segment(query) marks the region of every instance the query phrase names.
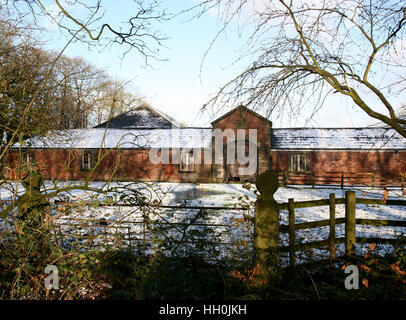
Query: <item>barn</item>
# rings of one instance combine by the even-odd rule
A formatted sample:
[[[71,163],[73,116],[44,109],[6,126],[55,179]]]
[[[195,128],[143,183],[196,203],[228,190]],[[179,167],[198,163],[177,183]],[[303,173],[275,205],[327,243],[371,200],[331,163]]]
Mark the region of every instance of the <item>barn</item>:
[[[353,184],[368,182],[398,185],[403,183],[406,170],[406,140],[392,129],[383,127],[357,128],[272,128],[272,122],[246,107],[240,106],[223,115],[211,123],[211,127],[189,127],[178,122],[169,116],[148,106],[140,106],[93,128],[56,131],[46,136],[31,138],[23,146],[15,145],[24,152],[11,151],[9,161],[10,165],[9,178],[15,177],[24,164],[37,166],[45,179],[59,180],[138,181],[195,182],[209,183],[254,181],[257,175],[268,170],[278,172],[281,182],[312,184],[342,184],[344,180]]]

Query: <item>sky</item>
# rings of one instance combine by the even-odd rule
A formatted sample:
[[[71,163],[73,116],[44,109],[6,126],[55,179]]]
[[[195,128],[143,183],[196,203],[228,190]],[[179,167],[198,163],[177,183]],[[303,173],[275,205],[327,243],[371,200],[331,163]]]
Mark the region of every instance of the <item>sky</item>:
[[[156,25],[156,29],[162,30],[168,38],[164,43],[164,47],[159,47],[159,57],[168,61],[156,62],[151,61],[152,66],[145,66],[143,60],[134,49],[122,57],[127,48],[119,45],[103,48],[90,47],[80,42],[70,44],[63,54],[72,57],[79,56],[84,57],[86,61],[106,70],[112,78],[124,81],[132,81],[129,85],[136,94],[142,97],[153,107],[190,126],[210,126],[210,122],[223,114],[200,114],[201,107],[216,93],[220,86],[232,79],[249,63],[248,59],[233,63],[239,55],[239,49],[244,42],[249,29],[242,32],[232,25],[230,30],[219,38],[204,56],[222,25],[214,9],[198,19],[190,19],[191,15],[181,15],[169,21]],[[374,119],[369,118],[360,110],[336,96],[326,101],[325,105],[316,116],[311,125],[317,127],[357,127],[377,123]],[[103,20],[117,26],[132,15],[135,10],[130,1],[109,1],[103,1],[105,13]],[[43,22],[48,31],[42,36],[48,41],[47,48],[55,50],[59,50],[65,46],[67,40],[49,19]],[[270,119],[275,127],[294,127],[308,125],[306,116],[297,119],[281,118],[271,115]],[[163,0],[161,7],[168,8],[168,12],[176,13],[193,5],[197,0]],[[43,4],[50,12],[55,9],[55,1],[47,0]],[[81,16],[78,8],[68,6],[69,12]],[[230,106],[226,112],[237,106]]]

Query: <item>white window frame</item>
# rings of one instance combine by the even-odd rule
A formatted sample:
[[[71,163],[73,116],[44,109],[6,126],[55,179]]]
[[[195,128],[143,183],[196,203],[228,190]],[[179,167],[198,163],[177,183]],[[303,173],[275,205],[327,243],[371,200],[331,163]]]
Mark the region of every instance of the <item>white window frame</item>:
[[[23,153],[22,156],[22,161],[26,163],[32,163],[34,159],[34,158],[33,154],[32,154],[28,152],[27,153]]]
[[[91,156],[92,156],[90,152],[83,152],[81,156],[81,169],[82,171],[86,171],[91,169]],[[84,162],[87,160],[87,162],[87,163]],[[86,156],[87,158],[86,160]]]
[[[190,151],[191,152],[181,152],[180,157],[180,161],[179,168],[180,172],[194,172],[195,170],[194,152]]]
[[[309,158],[308,154],[304,153],[294,153],[289,155],[289,171],[300,172],[310,171],[309,170],[308,166]]]

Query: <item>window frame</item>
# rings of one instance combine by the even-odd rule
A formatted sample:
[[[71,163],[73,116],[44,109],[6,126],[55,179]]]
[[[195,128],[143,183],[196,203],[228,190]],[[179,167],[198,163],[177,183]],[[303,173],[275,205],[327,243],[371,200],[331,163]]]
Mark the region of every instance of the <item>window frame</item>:
[[[81,155],[80,166],[80,170],[83,171],[90,171],[92,168],[92,156],[91,152],[87,151],[83,151]],[[85,163],[86,157],[87,155],[87,164]]]
[[[195,172],[195,160],[194,153],[193,151],[183,152],[181,150],[180,154],[179,169],[180,172]],[[187,160],[191,159],[191,163],[186,163],[185,165],[184,158],[185,156]],[[191,166],[191,168],[188,167]]]
[[[296,172],[305,172],[309,171],[309,154],[307,153],[293,153],[289,154],[289,160],[288,165],[289,171]]]
[[[22,157],[21,159],[23,163],[34,163],[35,158],[33,154],[30,152],[24,152],[23,154],[22,152]]]

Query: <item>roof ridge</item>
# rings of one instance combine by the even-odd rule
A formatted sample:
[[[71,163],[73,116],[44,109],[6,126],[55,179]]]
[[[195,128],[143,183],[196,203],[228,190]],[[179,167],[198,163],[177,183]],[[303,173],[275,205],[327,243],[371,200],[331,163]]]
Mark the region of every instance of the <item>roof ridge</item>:
[[[158,110],[147,104],[140,104],[120,114],[113,117],[108,120],[93,127],[94,128],[103,128],[107,126],[110,128],[115,127],[124,129],[135,128],[139,127],[142,128],[150,122],[145,123],[138,120],[134,120],[140,117],[143,118],[147,117],[151,118],[155,118],[160,123],[162,127],[185,127],[173,118],[159,110]],[[130,118],[134,118],[129,122],[134,122],[134,125],[127,126],[119,123],[123,121],[128,122]],[[146,111],[145,115],[142,114]],[[152,123],[152,128],[154,125]]]
[[[178,127],[182,127],[181,126],[180,122],[179,122],[165,113],[157,109],[152,107],[153,106],[146,105],[146,107],[160,116],[164,117],[165,119],[174,124]]]
[[[140,105],[135,107],[131,109],[124,113],[128,113],[137,109],[145,108],[164,118],[173,124],[174,124],[178,127],[182,127],[181,126],[180,122],[179,122],[170,116],[160,110],[157,109],[153,107],[148,104],[142,104]]]
[[[265,121],[272,123],[272,121],[266,118],[258,113],[247,107],[241,104],[240,105],[234,108],[228,112],[224,114],[218,118],[211,122],[211,124],[218,122],[239,109],[243,109],[252,114],[255,116],[256,116]]]

